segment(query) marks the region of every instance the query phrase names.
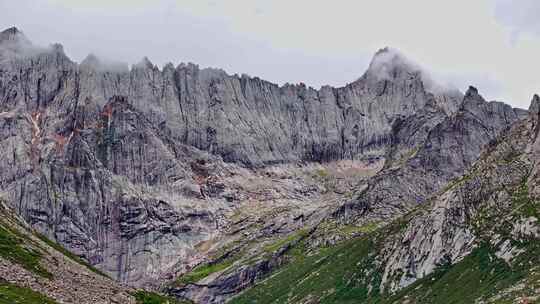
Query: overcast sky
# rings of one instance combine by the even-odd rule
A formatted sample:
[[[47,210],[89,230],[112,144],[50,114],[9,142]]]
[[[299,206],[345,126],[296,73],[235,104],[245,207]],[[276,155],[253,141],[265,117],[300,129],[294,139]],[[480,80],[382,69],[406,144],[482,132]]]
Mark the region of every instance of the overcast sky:
[[[528,107],[533,93],[540,93],[540,2],[536,0],[336,0],[328,1],[308,0],[0,0],[0,28],[18,26],[35,44],[44,45],[59,41],[73,60],[80,61],[90,52],[109,59],[135,63],[145,56],[160,66],[167,62],[193,62],[205,67],[220,67],[231,73],[245,73],[281,84],[303,82],[316,88],[324,84],[341,86],[362,76],[375,50],[386,46],[397,48],[408,57],[430,70],[442,82],[448,82],[464,91],[469,84],[475,85],[487,99],[504,101],[520,107]]]

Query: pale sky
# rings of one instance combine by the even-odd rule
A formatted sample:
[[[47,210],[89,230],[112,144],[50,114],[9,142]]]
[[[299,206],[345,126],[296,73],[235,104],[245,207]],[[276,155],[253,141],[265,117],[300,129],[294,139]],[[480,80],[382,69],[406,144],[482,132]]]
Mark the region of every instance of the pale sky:
[[[372,56],[377,49],[388,46],[398,49],[410,59],[425,67],[441,82],[449,83],[465,91],[468,85],[475,85],[487,99],[504,101],[519,107],[528,107],[533,93],[540,93],[540,0],[331,0],[41,0],[0,0],[0,29],[16,25],[34,44],[43,45],[60,42],[71,59],[79,62],[91,52],[108,59],[136,63],[144,56],[160,66],[167,62],[193,62],[205,67],[219,67],[230,73],[247,73],[279,84],[303,82],[317,88],[324,84],[342,86],[355,80],[363,74]]]

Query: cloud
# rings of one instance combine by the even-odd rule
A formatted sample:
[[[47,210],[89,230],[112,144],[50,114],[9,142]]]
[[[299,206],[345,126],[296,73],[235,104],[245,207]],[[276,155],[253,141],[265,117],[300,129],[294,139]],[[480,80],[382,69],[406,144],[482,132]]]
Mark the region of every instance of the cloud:
[[[0,0],[0,28],[18,25],[36,44],[47,45],[53,42],[61,42],[70,57],[80,62],[91,52],[101,57],[133,64],[148,56],[153,63],[162,66],[167,63],[193,62],[205,67],[219,67],[230,73],[245,73],[282,84],[304,82],[315,87],[326,84],[341,86],[360,77],[367,68],[374,52],[385,46],[394,47],[429,70],[434,76],[463,90],[470,84],[477,86],[486,98],[503,100],[526,108],[532,94],[540,90],[540,81],[534,72],[540,70],[540,61],[536,60],[540,50],[540,38],[531,34],[523,35],[515,44],[509,43],[513,27],[519,28],[521,33],[536,33],[534,20],[521,23],[519,15],[512,14],[500,15],[506,11],[503,0],[466,0],[444,1],[422,0],[395,1],[387,0],[343,0],[329,1],[307,0],[120,0],[116,1],[94,0]],[[526,0],[512,2],[526,7]]]
[[[395,78],[397,73],[405,72],[410,73],[417,73],[421,78],[424,85],[429,92],[436,93],[456,89],[456,88],[449,83],[440,79],[436,79],[432,73],[426,68],[409,58],[397,49],[389,47],[385,47],[385,48],[378,50],[371,62],[366,73],[367,77],[374,77],[377,81],[384,80],[390,80]]]
[[[108,58],[99,57],[94,54],[89,54],[81,63],[81,67],[84,67],[96,70],[97,71],[110,72],[125,73],[129,71],[129,65],[124,62],[112,60],[106,59]]]
[[[187,1],[136,1],[128,6],[124,1],[123,7],[114,1],[39,1],[40,5],[30,0],[8,1],[0,0],[0,25],[7,27],[14,24],[23,29],[29,38],[38,44],[46,45],[55,40],[64,44],[66,53],[73,59],[80,62],[90,53],[96,54],[99,58],[106,58],[110,61],[121,61],[133,64],[138,62],[147,55],[153,63],[162,66],[168,63],[193,62],[205,67],[217,67],[225,69],[230,73],[245,73],[282,84],[286,82],[294,83],[305,82],[316,87],[325,84],[342,85],[357,78],[366,67],[371,55],[371,50],[365,50],[361,52],[333,54],[315,52],[301,48],[281,46],[263,36],[251,35],[244,31],[234,30],[235,26],[226,14],[217,13],[223,8],[223,2]],[[264,7],[257,12],[257,6],[249,7],[242,11],[251,16],[264,14]]]
[[[37,46],[33,44],[15,27],[11,27],[11,28],[0,30],[0,61],[7,61],[17,59],[25,58],[34,56],[41,53],[53,51],[56,49],[61,50],[61,46],[55,44],[47,47],[43,47]]]

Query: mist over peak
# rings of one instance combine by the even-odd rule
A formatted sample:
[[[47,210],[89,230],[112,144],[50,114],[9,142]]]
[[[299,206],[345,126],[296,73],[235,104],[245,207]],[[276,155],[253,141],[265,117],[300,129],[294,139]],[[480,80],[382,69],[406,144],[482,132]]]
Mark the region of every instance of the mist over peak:
[[[89,69],[98,71],[103,72],[129,72],[130,69],[128,64],[123,62],[110,60],[98,56],[92,53],[91,53],[80,63],[80,67],[84,69]]]
[[[410,60],[397,49],[388,47],[384,47],[376,52],[373,57],[366,73],[367,74],[380,80],[389,80],[398,77],[398,74],[403,72],[410,73],[416,73],[422,71],[418,64]]]
[[[378,50],[374,55],[363,78],[370,79],[374,81],[378,81],[387,80],[392,81],[408,79],[412,77],[419,77],[427,90],[434,94],[450,93],[455,94],[461,94],[458,88],[444,77],[419,63],[411,59],[398,49],[388,46]]]
[[[255,76],[239,75],[190,63],[171,64],[159,57],[163,49],[152,41],[157,37],[129,28],[141,38],[112,57],[99,49],[118,39],[113,33],[86,38],[89,43],[73,62],[59,43],[43,48],[33,46],[16,27],[3,32],[0,53],[0,156],[0,238],[6,230],[4,201],[33,228],[81,258],[95,269],[132,290],[158,290],[185,303],[327,303],[361,302],[394,303],[397,295],[413,284],[415,293],[440,294],[422,286],[426,280],[452,290],[463,285],[461,279],[451,285],[437,275],[470,257],[477,244],[491,244],[494,255],[509,249],[489,227],[476,225],[487,221],[483,209],[512,214],[524,200],[524,181],[534,169],[532,160],[527,164],[529,139],[539,136],[538,117],[500,102],[487,102],[472,85],[465,95],[453,90],[422,65],[404,55],[426,60],[419,52],[386,47],[374,52],[370,64],[349,67],[358,74],[368,67],[360,78],[346,85],[322,86],[318,91],[300,78],[279,85]],[[93,285],[94,296],[83,298],[89,285],[65,278],[57,255],[44,265],[52,275],[35,288],[63,302],[83,304],[136,302],[103,293],[105,289]],[[0,298],[3,282],[28,282],[29,273],[5,271],[12,261],[5,251],[0,254]],[[282,75],[303,67],[286,53],[273,68]],[[277,62],[257,51],[243,60],[270,66]],[[309,67],[318,77],[331,79],[332,64]],[[183,51],[169,50],[170,59],[187,62]],[[278,295],[265,289],[276,277],[280,285]],[[530,112],[539,113],[540,97],[534,96]],[[502,149],[486,162],[486,156],[498,142]],[[187,43],[181,35],[166,37],[170,43]],[[228,49],[200,46],[216,56]],[[523,230],[504,225],[504,236]],[[517,126],[508,143],[503,144],[505,133]],[[228,68],[229,57],[213,62]],[[502,189],[512,177],[517,188]],[[493,280],[485,275],[487,285],[500,280],[497,272]],[[426,302],[445,304],[446,296]],[[125,65],[106,58],[119,58],[131,62]],[[141,53],[136,58],[127,55],[135,48]],[[518,261],[537,266],[538,259]],[[534,247],[526,256],[540,256]],[[507,202],[520,192],[513,207]],[[528,236],[512,243],[523,244]],[[297,288],[310,294],[295,294]],[[30,36],[41,38],[39,30]],[[365,298],[367,289],[374,298]],[[473,297],[461,303],[474,303]]]
[[[63,44],[57,43],[53,43],[46,47],[38,46],[32,43],[21,30],[16,27],[10,27],[0,33],[0,61],[10,60],[11,59],[18,59],[35,56],[39,54],[50,52],[54,54],[58,54],[67,58],[64,52]]]
[[[0,41],[2,41],[10,39],[14,39],[22,35],[22,34],[17,27],[13,26],[13,27],[8,28],[1,32],[0,33]]]
[[[375,82],[385,80],[400,80],[408,79],[418,76],[426,90],[436,95],[450,93],[456,96],[461,96],[460,90],[444,77],[436,76],[441,74],[433,72],[428,68],[411,59],[397,48],[387,46],[375,52],[366,71],[360,75],[364,75],[359,79],[365,78]],[[34,45],[17,27],[11,27],[0,33],[0,52],[2,52],[4,57],[31,56],[46,52],[54,51],[64,55],[64,49],[62,45],[57,43],[52,44],[47,48]],[[153,69],[164,70],[165,66],[161,68],[153,63],[146,55],[138,62],[131,64],[102,56],[94,53],[89,53],[89,55],[80,62],[81,68],[91,69],[103,72],[128,72],[133,68],[149,68]],[[214,70],[233,75],[219,68],[208,67],[201,70]],[[187,64],[181,63],[177,66],[181,68]],[[172,67],[168,65],[168,70]],[[243,71],[234,71],[238,73]]]
[[[16,27],[10,27],[0,33],[0,48],[4,49],[8,49],[12,51],[15,51],[20,48],[26,48],[31,47],[31,43],[21,31]]]

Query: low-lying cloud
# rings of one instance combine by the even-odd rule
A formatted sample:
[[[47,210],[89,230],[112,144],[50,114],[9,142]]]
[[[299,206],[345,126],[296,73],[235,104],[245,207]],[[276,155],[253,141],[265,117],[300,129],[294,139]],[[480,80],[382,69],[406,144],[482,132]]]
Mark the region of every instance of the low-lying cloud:
[[[79,63],[91,52],[102,58],[134,64],[147,55],[153,63],[161,67],[168,63],[193,62],[203,67],[224,68],[228,73],[248,74],[281,84],[302,82],[315,87],[323,85],[342,86],[363,74],[376,50],[387,45],[400,50],[409,58],[421,63],[438,82],[465,90],[469,84],[475,85],[489,99],[502,100],[526,108],[533,93],[540,91],[540,80],[536,74],[540,67],[537,57],[540,52],[540,35],[536,35],[537,19],[519,15],[524,6],[529,12],[537,12],[534,0],[514,0],[508,9],[504,7],[511,1],[499,0],[467,0],[445,1],[420,0],[400,1],[375,0],[330,2],[302,0],[253,0],[218,1],[212,0],[122,0],[118,1],[90,0],[71,1],[65,0],[0,0],[0,29],[16,25],[36,44],[47,45],[52,42],[62,43],[68,56]],[[528,39],[511,39],[516,32]]]

